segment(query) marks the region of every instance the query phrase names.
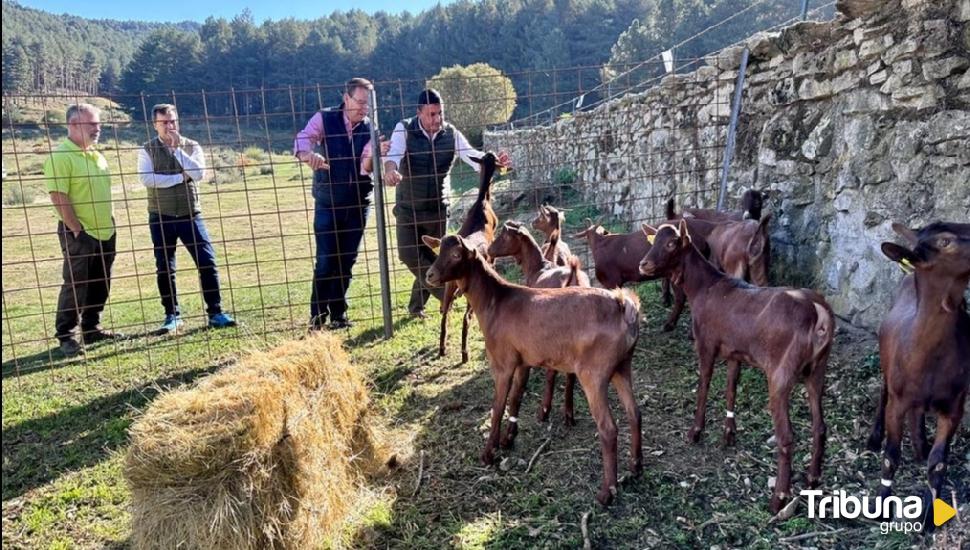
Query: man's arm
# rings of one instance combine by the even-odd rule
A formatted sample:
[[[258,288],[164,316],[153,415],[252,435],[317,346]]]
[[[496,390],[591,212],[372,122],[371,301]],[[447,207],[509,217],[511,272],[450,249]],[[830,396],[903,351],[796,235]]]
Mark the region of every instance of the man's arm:
[[[206,174],[206,163],[204,153],[200,144],[193,142],[189,144],[189,151],[181,147],[176,150],[175,155],[183,168],[184,174],[194,182],[201,182],[204,178]]]
[[[318,153],[313,152],[314,144],[320,142],[323,136],[323,118],[322,113],[318,112],[311,117],[304,129],[299,132],[296,137],[294,143],[294,154],[300,161],[305,162],[314,170],[322,169],[329,170],[329,165],[324,157]]]
[[[406,152],[406,131],[403,122],[398,122],[393,131],[387,154],[384,161],[383,170],[385,183],[392,186],[396,185],[401,181],[402,177],[398,170],[401,163]]]
[[[478,173],[480,170],[480,165],[470,159],[473,157],[480,158],[485,154],[471,146],[467,139],[459,130],[455,129],[455,147],[460,159]]]
[[[50,191],[50,198],[55,208],[58,212],[64,224],[74,235],[76,239],[84,229],[77,217],[70,199],[67,194],[57,191]]]
[[[138,176],[140,181],[145,187],[158,188],[166,188],[174,186],[183,182],[185,177],[181,174],[158,174],[154,172],[154,167],[149,154],[143,147],[138,152]]]

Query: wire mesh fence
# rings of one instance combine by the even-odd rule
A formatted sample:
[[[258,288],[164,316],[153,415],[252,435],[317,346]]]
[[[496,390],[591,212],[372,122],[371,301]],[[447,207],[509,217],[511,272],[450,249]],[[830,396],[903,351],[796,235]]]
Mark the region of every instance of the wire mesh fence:
[[[55,367],[68,360],[83,361],[90,372],[112,367],[139,381],[162,365],[208,364],[231,357],[243,348],[300,336],[310,324],[316,243],[313,171],[293,155],[294,138],[315,113],[342,101],[343,84],[99,97],[76,94],[4,97],[3,155],[3,379]],[[638,231],[640,223],[662,220],[664,202],[673,197],[678,204],[705,206],[716,203],[737,66],[716,56],[676,57],[673,69],[659,56],[611,68],[619,75],[604,83],[600,67],[559,68],[506,75],[515,82],[516,119],[504,126],[458,127],[464,133],[485,133],[484,147],[512,150],[512,171],[497,178],[492,191],[500,220],[530,221],[539,205],[548,203],[568,210],[565,237],[588,269],[593,263],[582,241],[572,238],[592,218],[612,232]],[[64,256],[42,166],[55,156],[67,133],[66,105],[85,101],[101,107],[102,135],[97,148],[108,162],[116,242],[109,296],[101,324],[128,337],[91,345],[79,359],[66,359],[59,351],[56,322]],[[183,244],[176,245],[178,301],[185,327],[174,335],[159,332],[166,313],[158,283],[158,268],[149,219],[150,196],[138,167],[138,154],[156,134],[151,106],[165,102],[177,106],[181,134],[198,142],[205,153],[208,175],[198,186],[200,213],[210,236],[220,280],[222,308],[240,323],[234,328],[207,331],[210,314],[199,272]],[[381,279],[375,211],[380,207],[387,218],[390,266],[387,275],[393,324],[406,320],[415,275],[398,259],[395,189],[385,188],[386,202],[370,207],[348,297],[354,339],[379,335],[382,322]],[[397,122],[415,116],[417,92],[427,83],[419,79],[376,83],[382,134],[390,137]],[[450,175],[449,231],[456,230],[477,194],[479,179],[472,167],[456,159]],[[450,107],[471,106],[473,110],[509,97],[469,99],[443,97],[446,121]],[[588,132],[555,133],[558,123],[589,123]],[[650,139],[643,143],[644,124],[650,124]],[[532,83],[541,81],[543,91],[533,93]],[[732,188],[729,206],[740,191]],[[615,121],[640,119],[626,126]]]

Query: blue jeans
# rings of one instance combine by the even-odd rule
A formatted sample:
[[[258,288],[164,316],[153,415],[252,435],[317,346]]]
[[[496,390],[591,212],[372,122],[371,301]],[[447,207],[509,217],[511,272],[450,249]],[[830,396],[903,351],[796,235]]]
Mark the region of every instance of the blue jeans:
[[[368,214],[369,205],[335,206],[316,200],[315,204],[314,229],[316,240],[316,255],[310,307],[311,320],[318,316],[328,317],[333,320],[345,320],[348,307],[346,296],[352,276],[352,268],[356,261]]]
[[[203,296],[209,316],[215,315],[222,312],[218,273],[215,252],[201,215],[189,217],[178,217],[149,213],[149,224],[156,262],[157,286],[166,315],[180,314],[177,298],[176,283],[176,246],[180,239],[194,261],[199,272]]]

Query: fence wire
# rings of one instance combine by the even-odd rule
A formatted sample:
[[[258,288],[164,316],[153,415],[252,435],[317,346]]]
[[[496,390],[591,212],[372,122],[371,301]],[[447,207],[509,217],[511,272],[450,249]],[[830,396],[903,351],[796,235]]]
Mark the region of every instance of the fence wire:
[[[70,361],[84,362],[88,375],[107,368],[126,372],[133,381],[156,376],[160,365],[175,369],[227,360],[241,350],[299,336],[307,330],[315,255],[313,173],[293,156],[294,137],[318,110],[339,104],[343,82],[326,85],[96,97],[72,93],[4,97],[2,244],[2,352],[4,381],[45,369],[56,379],[56,367]],[[463,133],[486,132],[486,145],[513,150],[513,171],[498,178],[492,192],[500,220],[531,221],[538,206],[545,203],[568,209],[565,238],[588,270],[593,264],[584,243],[572,237],[590,217],[616,232],[637,230],[641,223],[662,220],[664,202],[673,197],[679,205],[712,205],[716,202],[733,86],[732,67],[722,67],[717,57],[677,58],[678,78],[662,82],[662,60],[650,59],[619,68],[622,75],[599,100],[577,108],[577,98],[601,90],[600,67],[575,67],[515,73],[517,113],[526,113],[520,127],[458,126]],[[109,164],[118,248],[102,325],[126,334],[128,338],[87,346],[87,354],[70,360],[59,353],[54,324],[62,278],[63,259],[57,233],[57,218],[49,199],[42,167],[66,136],[65,106],[86,101],[102,107],[102,138],[98,147]],[[177,105],[182,135],[200,142],[206,154],[209,176],[199,187],[201,209],[217,258],[224,310],[238,319],[239,327],[206,331],[208,319],[198,271],[182,245],[176,247],[178,296],[185,329],[174,335],[157,333],[164,316],[156,281],[155,252],[149,232],[147,193],[139,178],[136,157],[145,142],[155,137],[150,107],[158,102]],[[665,130],[706,136],[686,148],[660,143],[611,153],[610,143],[636,141],[638,129],[618,125],[598,134],[546,133],[539,144],[520,128],[540,124],[549,129],[563,121],[645,107],[635,99],[604,101],[623,92],[641,92],[663,82],[668,93],[713,90],[714,102],[704,103],[711,117],[703,122],[684,114],[684,105],[660,100],[649,106]],[[383,320],[376,229],[372,207],[348,295],[351,319],[357,324],[350,338],[358,340],[380,335]],[[416,115],[416,94],[425,80],[376,82],[382,133],[389,138],[396,122]],[[390,266],[389,278],[394,324],[405,321],[413,276],[397,257],[394,189],[385,189]],[[456,230],[478,190],[478,175],[457,159],[452,174],[450,230]],[[637,170],[606,169],[590,176],[588,160],[524,154],[530,148],[597,150],[596,164],[605,167],[637,166]],[[551,93],[531,94],[531,82],[554,80]],[[445,97],[445,119],[462,100]],[[470,102],[475,109],[507,98],[493,97]],[[635,70],[654,65],[645,79],[634,80]],[[712,70],[683,72],[707,64]],[[438,323],[428,321],[426,330],[437,331]],[[560,105],[533,110],[532,105]]]

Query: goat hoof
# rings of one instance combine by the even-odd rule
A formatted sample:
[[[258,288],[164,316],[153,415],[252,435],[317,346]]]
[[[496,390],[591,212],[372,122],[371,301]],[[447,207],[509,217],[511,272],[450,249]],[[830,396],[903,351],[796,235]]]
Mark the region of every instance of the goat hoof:
[[[889,495],[890,497],[892,492],[890,487],[881,486],[878,495],[881,499],[885,499],[889,497]]]
[[[609,488],[605,488],[600,490],[596,496],[596,500],[604,507],[608,506],[612,503],[613,497],[613,491]]]
[[[444,348],[439,348],[439,352],[438,356],[440,357],[444,357],[446,354],[446,353]]]
[[[643,469],[642,460],[637,460],[635,459],[630,462],[629,468],[634,478],[635,477],[639,477],[642,473]]]
[[[540,422],[548,422],[549,412],[547,409],[540,407],[540,408],[537,413],[537,420]]]
[[[565,426],[570,427],[575,427],[576,423],[573,413],[564,413],[563,421]]]
[[[662,300],[662,304],[663,306],[668,308],[672,306],[672,300],[671,296],[667,295],[664,295]]]
[[[701,430],[695,428],[691,428],[687,435],[687,441],[690,443],[695,444],[700,441],[701,434]]]
[[[781,497],[779,493],[773,493],[769,507],[770,514],[777,514],[784,506],[787,502],[787,498]]]
[[[882,437],[878,437],[870,436],[867,442],[867,450],[874,452],[879,452],[881,445],[882,441]]]
[[[487,449],[480,454],[480,459],[483,465],[491,466],[494,462],[494,455],[492,451]]]
[[[736,443],[736,437],[735,432],[725,432],[723,440],[724,447],[734,447]]]
[[[673,331],[676,327],[676,323],[665,323],[662,328],[663,333],[664,332],[669,332]]]
[[[501,440],[500,443],[501,448],[506,449],[510,449],[514,447],[515,441],[517,435],[517,431],[510,428],[504,435]],[[510,424],[514,426],[514,422]]]
[[[806,477],[806,483],[809,488],[813,489],[817,488],[820,484],[820,476],[809,473]]]

